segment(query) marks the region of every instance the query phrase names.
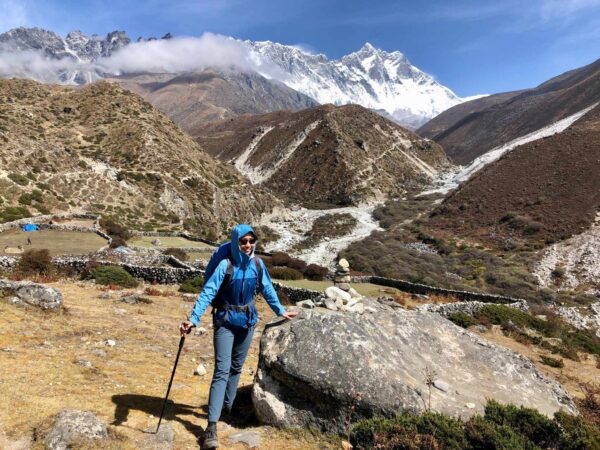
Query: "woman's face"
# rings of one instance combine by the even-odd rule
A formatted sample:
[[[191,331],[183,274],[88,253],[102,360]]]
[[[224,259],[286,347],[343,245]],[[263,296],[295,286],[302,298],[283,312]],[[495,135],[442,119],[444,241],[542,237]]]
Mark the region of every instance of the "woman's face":
[[[250,233],[248,233],[240,238],[239,241],[239,247],[242,252],[243,253],[249,256],[253,253],[252,252],[254,245],[256,241],[255,237]]]

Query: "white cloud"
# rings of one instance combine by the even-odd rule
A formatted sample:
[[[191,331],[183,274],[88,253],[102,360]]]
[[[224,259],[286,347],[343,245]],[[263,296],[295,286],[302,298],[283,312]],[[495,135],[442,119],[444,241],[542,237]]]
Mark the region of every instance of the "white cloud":
[[[84,63],[68,58],[59,60],[51,59],[36,51],[22,51],[16,53],[5,48],[0,50],[0,77],[21,77],[32,78],[42,82],[58,83],[71,80],[69,74],[78,71],[87,72],[93,79],[96,72],[113,75],[142,72],[151,73],[177,73],[201,70],[209,67],[228,68],[234,67],[246,70],[254,70],[280,80],[284,76],[278,68],[261,60],[245,43],[225,36],[205,32],[201,37],[187,37],[131,43],[108,57],[89,63]],[[60,79],[58,74],[63,74]]]

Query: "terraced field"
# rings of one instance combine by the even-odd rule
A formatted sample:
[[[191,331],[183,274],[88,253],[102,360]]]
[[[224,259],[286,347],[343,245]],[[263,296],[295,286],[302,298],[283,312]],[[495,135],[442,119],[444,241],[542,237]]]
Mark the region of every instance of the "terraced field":
[[[25,232],[18,229],[15,229],[0,233],[0,255],[11,255],[20,254],[19,245],[23,250],[34,249],[48,249],[52,256],[64,254],[84,254],[94,252],[107,244],[107,241],[94,233],[52,230],[42,230],[31,232]],[[28,245],[28,237],[32,244]]]

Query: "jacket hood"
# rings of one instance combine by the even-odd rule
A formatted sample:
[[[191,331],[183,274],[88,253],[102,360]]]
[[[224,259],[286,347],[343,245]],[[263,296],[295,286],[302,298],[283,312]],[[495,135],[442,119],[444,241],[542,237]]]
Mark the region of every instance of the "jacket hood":
[[[245,266],[250,260],[254,255],[254,247],[251,255],[249,256],[245,254],[240,250],[239,245],[239,239],[246,234],[251,233],[256,239],[256,235],[253,229],[250,225],[246,224],[240,224],[233,227],[230,237],[231,237],[231,241],[230,250],[232,259],[236,265]]]

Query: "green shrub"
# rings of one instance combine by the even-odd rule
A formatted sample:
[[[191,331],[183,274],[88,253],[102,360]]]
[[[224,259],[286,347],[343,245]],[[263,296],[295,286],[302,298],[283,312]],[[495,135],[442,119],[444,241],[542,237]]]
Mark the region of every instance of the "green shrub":
[[[458,311],[460,312],[451,313],[447,318],[454,323],[459,326],[465,328],[465,329],[478,323],[473,317],[468,314]]]
[[[29,217],[32,215],[26,207],[6,207],[0,210],[0,223],[9,222]]]
[[[17,272],[26,275],[46,275],[50,273],[52,269],[52,263],[50,254],[47,249],[29,249],[22,254],[17,265]]]
[[[127,242],[122,238],[118,236],[113,236],[111,242],[109,246],[110,249],[112,249],[120,247],[125,247],[127,246]]]
[[[165,255],[169,255],[173,256],[181,261],[186,261],[187,259],[187,255],[185,251],[183,249],[179,248],[168,248],[161,252]]]
[[[309,264],[305,270],[304,275],[307,279],[315,281],[321,281],[325,279],[329,272],[327,268],[316,264]]]
[[[563,368],[564,364],[563,360],[561,360],[543,355],[539,357],[542,363],[551,367],[559,368]]]
[[[297,270],[287,267],[274,267],[269,271],[272,278],[283,280],[298,280],[303,278],[303,274]]]
[[[188,293],[197,294],[201,291],[204,281],[203,277],[200,275],[196,276],[196,277],[186,280],[180,284],[178,291],[184,293]]]
[[[10,173],[7,177],[17,184],[22,185],[20,186],[25,186],[29,184],[29,179],[25,176],[20,174],[14,173]]]
[[[113,285],[125,287],[138,287],[138,281],[122,268],[117,266],[99,266],[93,268],[91,271],[92,278],[95,279],[96,283],[102,285]]]
[[[126,241],[126,240],[130,238],[130,234],[128,230],[122,225],[118,223],[112,218],[101,219],[100,224],[106,231],[109,236],[114,237],[119,237]]]

